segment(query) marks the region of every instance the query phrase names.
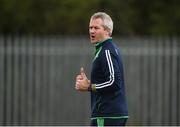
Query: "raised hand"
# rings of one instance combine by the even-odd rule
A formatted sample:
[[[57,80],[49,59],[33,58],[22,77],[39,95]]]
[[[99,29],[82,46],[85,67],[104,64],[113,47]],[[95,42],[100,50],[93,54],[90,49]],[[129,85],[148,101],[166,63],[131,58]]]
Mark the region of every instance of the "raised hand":
[[[81,91],[88,91],[88,88],[90,84],[90,79],[89,81],[84,71],[84,68],[82,67],[81,66],[80,73],[81,74],[77,75],[76,80],[75,89]]]

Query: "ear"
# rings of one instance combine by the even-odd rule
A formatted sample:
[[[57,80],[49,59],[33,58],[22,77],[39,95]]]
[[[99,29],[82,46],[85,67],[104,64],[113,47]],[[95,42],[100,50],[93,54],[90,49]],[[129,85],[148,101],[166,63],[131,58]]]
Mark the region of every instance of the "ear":
[[[107,29],[104,30],[106,31],[108,36],[111,36],[112,32],[112,30],[107,28]]]

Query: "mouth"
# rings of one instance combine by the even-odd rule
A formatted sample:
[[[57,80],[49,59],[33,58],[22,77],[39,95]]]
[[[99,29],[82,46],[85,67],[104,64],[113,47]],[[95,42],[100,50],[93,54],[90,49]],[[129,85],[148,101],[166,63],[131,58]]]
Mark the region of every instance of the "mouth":
[[[92,35],[90,36],[93,41],[95,38],[95,37],[96,36]]]

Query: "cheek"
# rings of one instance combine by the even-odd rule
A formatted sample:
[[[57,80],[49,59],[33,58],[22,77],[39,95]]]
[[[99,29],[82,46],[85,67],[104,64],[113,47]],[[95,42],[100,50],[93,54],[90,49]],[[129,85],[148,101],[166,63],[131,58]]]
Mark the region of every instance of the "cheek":
[[[101,33],[97,33],[96,36],[97,39],[101,39],[102,38],[102,34]]]
[[[95,33],[99,36],[103,36],[104,34],[104,32],[102,31],[98,31]]]
[[[105,32],[104,31],[100,31],[98,34],[99,37],[102,38],[105,36]]]

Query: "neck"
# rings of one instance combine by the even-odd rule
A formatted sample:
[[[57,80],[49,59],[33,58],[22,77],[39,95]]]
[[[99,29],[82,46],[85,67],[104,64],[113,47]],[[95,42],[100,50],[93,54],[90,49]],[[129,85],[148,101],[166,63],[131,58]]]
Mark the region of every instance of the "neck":
[[[108,38],[100,42],[97,42],[95,45],[96,50],[100,48],[104,43],[105,42],[108,40],[112,39],[113,38]]]
[[[97,46],[101,43],[109,39],[112,39],[112,37],[108,37],[104,39],[99,42],[98,42],[94,45]]]

